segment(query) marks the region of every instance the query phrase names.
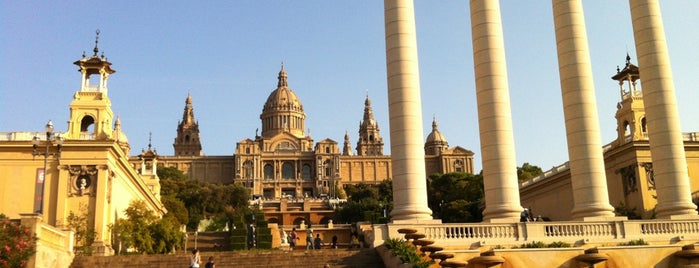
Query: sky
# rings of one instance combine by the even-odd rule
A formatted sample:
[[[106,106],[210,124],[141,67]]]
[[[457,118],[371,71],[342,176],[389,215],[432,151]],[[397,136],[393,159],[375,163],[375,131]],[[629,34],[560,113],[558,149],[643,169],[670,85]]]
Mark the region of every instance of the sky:
[[[57,131],[66,131],[70,103],[80,84],[80,74],[72,63],[93,49],[96,29],[100,30],[99,47],[117,72],[109,78],[109,97],[129,139],[132,155],[148,147],[151,132],[152,144],[160,155],[172,155],[177,123],[181,120],[187,94],[192,95],[195,116],[199,123],[203,150],[206,155],[233,155],[237,141],[254,137],[265,100],[275,87],[282,61],[288,74],[288,85],[300,98],[307,116],[306,125],[315,142],[328,138],[342,144],[346,130],[355,148],[365,97],[369,96],[385,143],[384,152],[390,154],[384,34],[383,2],[375,0],[338,1],[309,0],[225,1],[19,1],[0,0],[0,132],[41,131],[49,119],[54,121]],[[527,1],[503,0],[501,4],[517,166],[528,163],[548,169],[566,162],[568,158],[550,0]],[[415,10],[424,132],[424,138],[430,133],[432,120],[436,118],[451,147],[458,146],[474,151],[476,173],[481,167],[468,1],[437,1],[415,0]],[[629,53],[637,65],[628,1],[584,0],[584,7],[601,132],[602,144],[610,143],[616,136],[615,104],[620,101],[618,84],[610,79]],[[682,132],[699,132],[699,91],[695,88],[699,83],[699,15],[699,1],[691,0],[660,1],[671,60]]]

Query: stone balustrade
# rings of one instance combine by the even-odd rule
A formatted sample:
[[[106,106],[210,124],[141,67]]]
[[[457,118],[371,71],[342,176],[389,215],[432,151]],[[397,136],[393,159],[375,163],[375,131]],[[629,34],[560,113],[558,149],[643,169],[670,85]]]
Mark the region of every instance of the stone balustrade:
[[[449,248],[474,249],[485,246],[501,245],[505,247],[517,246],[535,241],[547,243],[558,242],[564,242],[576,246],[587,244],[614,245],[634,240],[642,239],[651,244],[674,244],[683,240],[692,241],[699,241],[699,220],[614,220],[610,221],[545,222],[507,223],[476,223],[460,224],[456,223],[409,225],[374,225],[375,236],[374,241],[367,241],[376,246],[381,245],[386,238],[403,238],[397,230],[401,228],[412,228],[425,235],[425,239],[434,240],[435,244]]]

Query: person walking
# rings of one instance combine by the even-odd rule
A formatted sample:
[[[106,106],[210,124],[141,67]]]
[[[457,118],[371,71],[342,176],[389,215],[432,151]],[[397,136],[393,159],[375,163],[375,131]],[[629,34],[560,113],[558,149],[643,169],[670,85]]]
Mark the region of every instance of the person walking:
[[[199,268],[201,263],[201,258],[198,249],[194,249],[192,250],[192,254],[190,257],[190,268]]]
[[[313,249],[313,230],[311,225],[309,223],[309,225],[306,231],[306,250]]]
[[[290,249],[292,250],[296,247],[297,239],[298,241],[298,236],[295,228],[292,228],[292,231],[290,236],[290,240],[289,245],[290,243]]]

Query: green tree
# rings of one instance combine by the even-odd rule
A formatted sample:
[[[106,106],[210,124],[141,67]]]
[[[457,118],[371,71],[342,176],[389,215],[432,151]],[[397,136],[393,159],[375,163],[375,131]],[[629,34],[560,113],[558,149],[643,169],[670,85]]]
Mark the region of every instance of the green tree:
[[[114,238],[116,250],[118,255],[128,248],[134,248],[138,252],[147,254],[160,253],[169,253],[183,245],[183,233],[179,231],[179,223],[174,215],[165,215],[161,220],[151,211],[147,209],[147,207],[143,201],[138,200],[132,202],[125,212],[127,218],[118,219],[111,227]]]
[[[372,221],[376,222],[385,221],[389,219],[382,219],[384,209],[386,209],[387,217],[392,207],[392,184],[390,180],[385,181],[376,185],[362,183],[354,185],[346,185],[345,190],[348,196],[346,203],[336,209],[336,218],[337,222],[346,222],[351,223],[361,221]]]
[[[164,205],[168,212],[165,216],[172,216],[176,220],[178,225],[185,224],[189,223],[189,214],[185,204],[174,196],[170,195],[166,196],[161,196],[161,201]]]
[[[482,221],[482,212],[481,210],[484,198],[483,183],[483,179],[481,174],[475,175],[469,173],[455,172],[456,173],[438,174],[434,174],[429,177],[427,181],[428,197],[428,205],[436,218],[442,219],[443,222],[478,222]]]
[[[184,234],[179,231],[179,224],[178,220],[171,216],[166,216],[150,225],[149,226],[149,230],[152,235],[152,240],[153,240],[151,252],[156,254],[171,253],[175,251],[176,249],[184,247]]]
[[[530,163],[524,163],[521,167],[517,167],[517,170],[518,182],[522,182],[540,175],[544,173],[543,172],[541,168],[537,166],[529,164]]]
[[[85,255],[89,256],[92,255],[92,246],[91,246],[95,239],[97,234],[93,227],[89,222],[87,211],[88,211],[87,205],[81,203],[79,206],[79,210],[83,213],[77,214],[70,210],[68,217],[66,219],[67,223],[67,227],[74,231],[74,251],[75,255]]]

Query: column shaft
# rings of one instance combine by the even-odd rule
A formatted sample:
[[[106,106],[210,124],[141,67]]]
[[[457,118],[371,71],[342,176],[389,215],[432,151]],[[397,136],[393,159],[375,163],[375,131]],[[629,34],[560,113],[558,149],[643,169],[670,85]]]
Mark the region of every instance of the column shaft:
[[[554,22],[558,56],[559,70],[565,121],[574,205],[571,218],[581,220],[587,217],[613,217],[615,212],[609,201],[597,110],[587,36],[581,0],[553,0]]]
[[[639,70],[643,85],[644,104],[653,168],[655,177],[658,203],[656,210],[658,218],[667,218],[678,216],[697,215],[696,206],[692,203],[690,186],[683,141],[680,125],[674,86],[665,35],[659,4],[657,0],[629,0],[630,4],[635,43],[639,65]]]
[[[413,0],[384,0],[388,96],[393,182],[394,209],[391,213],[393,221],[411,221],[432,220],[431,211],[427,205],[427,195],[421,107],[416,36]]]
[[[484,221],[518,221],[521,210],[517,177],[510,103],[501,20],[499,1],[485,0],[470,0],[470,6],[473,52],[481,148],[486,208],[483,213]]]

